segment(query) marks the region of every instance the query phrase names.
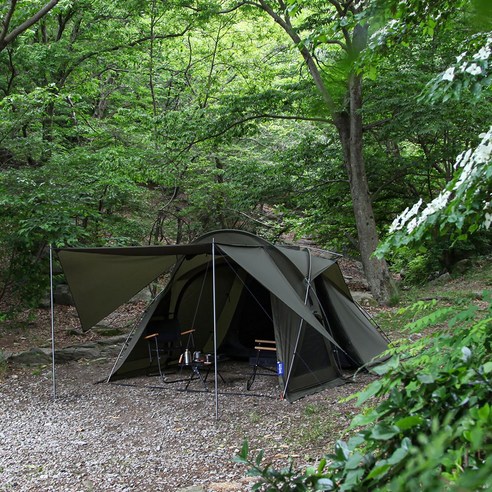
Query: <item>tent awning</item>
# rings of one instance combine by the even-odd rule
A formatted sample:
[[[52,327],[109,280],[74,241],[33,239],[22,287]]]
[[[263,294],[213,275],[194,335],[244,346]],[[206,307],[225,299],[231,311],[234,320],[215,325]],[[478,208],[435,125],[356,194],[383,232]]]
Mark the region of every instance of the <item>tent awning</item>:
[[[218,245],[219,249],[225,253],[257,280],[273,294],[295,312],[311,326],[336,346],[341,349],[337,342],[333,339],[307,306],[304,303],[296,291],[277,266],[265,249],[261,247],[255,248],[244,248],[233,246]]]
[[[112,312],[151,282],[171,268],[181,257],[212,253],[212,241],[207,241],[185,245],[102,248],[59,248],[57,252],[71,290],[83,330],[89,329]],[[264,247],[248,245],[243,246],[215,243],[219,250],[234,261],[254,277],[310,325],[337,346],[338,345],[304,303],[296,291]],[[325,259],[315,269],[317,275],[334,263]],[[296,267],[301,275],[299,251],[288,255],[289,260],[298,263]]]
[[[151,282],[171,268],[181,256],[211,252],[211,244],[191,244],[191,245],[114,248],[66,248],[57,250],[58,256],[71,290],[83,330],[89,329],[112,312]]]

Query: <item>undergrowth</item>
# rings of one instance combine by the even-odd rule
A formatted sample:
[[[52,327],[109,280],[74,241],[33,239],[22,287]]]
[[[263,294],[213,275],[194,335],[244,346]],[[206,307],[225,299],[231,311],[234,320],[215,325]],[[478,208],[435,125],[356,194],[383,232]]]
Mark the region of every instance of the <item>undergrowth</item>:
[[[235,460],[249,467],[249,474],[258,478],[252,490],[265,492],[322,490],[327,491],[441,491],[448,490],[465,491],[488,490],[492,489],[492,357],[492,295],[485,291],[480,302],[439,303],[419,301],[399,314],[406,318],[408,338],[390,347],[387,361],[373,370],[381,377],[354,396],[361,410],[350,425],[352,436],[346,441],[338,441],[333,450],[320,459],[318,466],[295,470],[291,462],[283,469],[277,470],[267,463],[263,463],[263,452],[251,457],[246,441]],[[413,333],[420,336],[412,339]]]

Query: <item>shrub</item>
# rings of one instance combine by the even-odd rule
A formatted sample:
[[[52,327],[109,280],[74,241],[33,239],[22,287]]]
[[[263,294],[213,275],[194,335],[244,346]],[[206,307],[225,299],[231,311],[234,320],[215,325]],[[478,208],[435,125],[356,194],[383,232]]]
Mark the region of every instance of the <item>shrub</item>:
[[[490,294],[484,293],[486,307],[473,304],[439,309],[409,324],[407,330],[420,332],[425,329],[446,322],[446,328],[435,330],[415,343],[408,342],[389,350],[390,360],[374,369],[381,377],[355,396],[359,405],[366,405],[376,397],[377,404],[373,407],[367,407],[353,419],[350,429],[359,429],[347,442],[338,441],[333,451],[321,460],[318,467],[297,471],[290,467],[276,472],[270,465],[262,465],[262,452],[254,460],[248,457],[247,442],[236,460],[250,466],[250,474],[260,477],[253,490],[268,492],[279,491],[338,490],[342,491],[393,490],[403,491],[476,490],[490,490],[492,486],[492,359],[492,306]]]

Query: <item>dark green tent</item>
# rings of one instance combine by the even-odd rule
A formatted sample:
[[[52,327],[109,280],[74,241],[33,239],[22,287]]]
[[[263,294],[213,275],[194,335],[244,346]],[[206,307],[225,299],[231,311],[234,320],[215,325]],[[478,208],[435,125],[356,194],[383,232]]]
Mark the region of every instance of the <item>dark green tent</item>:
[[[224,230],[207,234],[189,245],[112,248],[68,248],[57,251],[73,295],[83,328],[88,329],[172,267],[172,274],[166,287],[154,300],[144,314],[108,379],[114,380],[147,373],[149,369],[148,347],[144,338],[148,327],[163,319],[177,319],[184,330],[193,327],[195,346],[205,352],[217,351],[232,356],[249,356],[254,349],[254,339],[275,339],[278,359],[282,361],[285,369],[279,380],[284,397],[291,401],[342,382],[340,368],[342,364],[357,367],[368,363],[386,349],[386,340],[370,322],[365,314],[353,301],[337,262],[314,255],[307,249],[273,245],[254,235],[239,231]]]

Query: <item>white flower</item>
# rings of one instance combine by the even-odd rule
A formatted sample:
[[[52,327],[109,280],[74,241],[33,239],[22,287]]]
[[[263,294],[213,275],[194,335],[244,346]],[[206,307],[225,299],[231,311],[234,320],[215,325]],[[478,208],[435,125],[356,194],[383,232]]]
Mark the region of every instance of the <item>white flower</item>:
[[[422,203],[422,198],[416,203],[415,203],[411,209],[407,208],[397,217],[395,219],[390,227],[389,232],[391,233],[402,229],[408,221],[408,220],[416,215]]]
[[[442,78],[442,80],[446,80],[451,81],[454,79],[454,67],[450,67],[443,73]]]
[[[488,131],[488,132],[480,134],[479,137],[482,139],[492,139],[492,126]]]
[[[473,63],[467,67],[465,71],[471,74],[472,75],[477,75],[482,73],[482,68],[475,63]]]
[[[482,142],[476,149],[474,153],[474,160],[478,163],[487,163],[491,160],[492,152],[492,143],[490,142],[486,144],[486,143]]]
[[[466,165],[469,160],[471,156],[473,151],[472,149],[468,149],[468,150],[458,155],[455,165],[454,164],[455,169],[458,169],[458,167],[463,167]]]
[[[492,52],[491,48],[488,46],[483,46],[474,56],[473,54],[473,59],[477,60],[481,60],[483,61],[488,60]]]
[[[418,225],[417,220],[418,219],[414,218],[408,223],[407,228],[408,235],[409,233],[410,235],[417,226]]]
[[[484,223],[485,224],[483,224],[486,229],[489,229],[491,224],[492,224],[492,213],[486,212],[485,214]]]
[[[457,63],[460,63],[463,59],[466,56],[467,52],[465,52],[461,53],[457,58],[456,56]]]

